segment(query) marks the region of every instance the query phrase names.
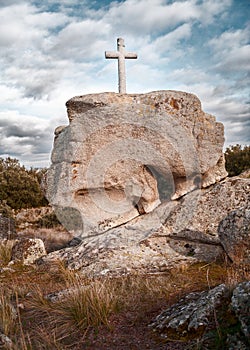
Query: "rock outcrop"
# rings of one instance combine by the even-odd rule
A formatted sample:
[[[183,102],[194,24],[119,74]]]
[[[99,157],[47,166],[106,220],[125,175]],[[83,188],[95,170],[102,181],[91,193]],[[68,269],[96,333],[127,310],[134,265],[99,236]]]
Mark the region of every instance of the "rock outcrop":
[[[249,339],[249,344],[250,342],[250,281],[237,285],[233,292],[232,301],[231,306],[232,304],[232,309],[235,313],[240,322],[242,331],[246,338]]]
[[[245,179],[238,177],[234,177],[225,180],[209,188],[191,192],[181,199],[162,203],[154,211],[136,218],[123,225],[110,229],[104,234],[97,237],[87,238],[76,246],[52,253],[43,260],[63,259],[70,269],[81,269],[88,275],[95,275],[129,273],[130,271],[147,272],[160,272],[165,271],[175,266],[200,261],[211,262],[222,258],[225,253],[218,234],[220,223],[234,211],[249,203],[249,197],[250,179]]]
[[[231,233],[233,226],[232,222],[228,223],[228,218],[235,217],[234,211],[240,210],[243,207],[246,211],[243,213],[248,213],[250,206],[250,179],[237,177],[233,177],[225,180],[207,189],[199,191],[194,191],[181,199],[169,215],[159,233],[166,236],[168,242],[171,247],[182,254],[196,257],[199,259],[203,257],[207,260],[212,261],[216,255],[215,253],[218,248],[218,243],[223,246],[227,254],[238,246],[242,239],[242,246],[249,247],[249,226],[246,218],[242,221],[243,217],[238,221],[238,225],[242,225],[241,229],[239,228],[237,232]],[[238,233],[242,229],[242,234]]]
[[[163,338],[176,339],[182,340],[202,335],[213,318],[214,314],[229,295],[229,291],[226,285],[222,284],[208,291],[198,292],[189,294],[178,302],[157,316],[150,326],[156,331],[160,333]]]
[[[70,124],[56,129],[54,147],[52,155],[52,164],[47,174],[45,187],[49,201],[55,209],[60,220],[68,230],[83,238],[98,236],[139,216],[154,211],[164,199],[176,199],[197,188],[204,188],[221,180],[227,175],[225,170],[222,149],[224,141],[223,125],[215,121],[214,117],[203,112],[200,101],[195,95],[174,91],[160,91],[145,94],[123,95],[112,93],[105,93],[76,97],[66,102]]]
[[[233,350],[245,350],[249,348],[250,342],[250,320],[249,316],[250,308],[250,300],[249,296],[250,290],[250,281],[240,283],[234,288],[233,293],[228,287],[223,284],[207,291],[191,293],[177,303],[165,310],[153,320],[150,326],[153,330],[166,340],[178,339],[180,341],[188,341],[195,339],[192,347],[192,343],[189,343],[189,348],[195,349],[199,343],[199,348],[206,349],[212,349],[218,346],[218,332],[220,336],[221,348]]]
[[[237,263],[244,264],[250,266],[250,200],[245,206],[238,209],[230,212],[226,217],[220,224],[218,232],[221,243],[230,258],[234,263],[239,264]]]

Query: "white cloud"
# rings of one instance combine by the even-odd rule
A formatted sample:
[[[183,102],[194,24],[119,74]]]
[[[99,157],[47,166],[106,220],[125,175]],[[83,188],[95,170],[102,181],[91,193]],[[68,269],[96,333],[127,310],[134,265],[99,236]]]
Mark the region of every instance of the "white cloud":
[[[39,47],[44,38],[49,34],[49,31],[67,23],[68,19],[64,14],[57,13],[41,12],[35,7],[26,3],[23,4],[7,7],[0,9],[1,22],[0,23],[0,33],[2,34],[0,37],[0,45],[6,47],[6,49],[12,48],[16,50],[32,47]]]
[[[108,3],[73,0],[0,0],[0,45],[2,54],[0,58],[1,74],[0,92],[1,118],[1,130],[2,154],[13,154],[29,163],[37,161],[41,164],[48,161],[53,138],[53,129],[60,124],[67,124],[65,102],[73,96],[88,93],[117,90],[117,60],[105,61],[104,50],[116,50],[116,38],[120,36],[124,37],[127,50],[138,52],[138,60],[130,60],[126,63],[128,92],[141,92],[164,89],[177,89],[196,93],[203,103],[204,110],[212,113],[226,124],[226,133],[229,140],[240,139],[240,132],[243,140],[247,139],[248,123],[248,87],[247,72],[249,68],[249,28],[242,25],[237,29],[229,25],[231,19],[227,12],[234,3],[230,0],[170,0],[136,0],[116,1]],[[228,30],[223,32],[223,21],[227,21]],[[208,36],[211,40],[205,45]],[[203,28],[208,28],[206,34]]]
[[[2,67],[2,82],[7,86],[15,84],[22,92],[24,96],[32,96],[39,98],[49,94],[60,80],[62,73],[63,67],[61,63],[52,60],[49,53],[50,46],[53,41],[53,30],[62,24],[66,24],[68,20],[66,16],[58,13],[40,13],[38,9],[33,6],[26,4],[21,4],[0,9],[0,15],[2,19],[0,25],[0,44],[4,53],[0,59],[0,63]],[[51,35],[50,39],[47,38]]]
[[[155,48],[158,52],[162,54],[166,52],[167,51],[175,51],[175,48],[179,45],[180,41],[189,37],[190,37],[191,33],[191,25],[187,23],[185,23],[165,35],[159,37],[155,40],[154,44]]]
[[[1,0],[0,7],[1,9],[1,7],[10,6],[14,4],[19,4],[23,2],[25,2],[25,0]]]
[[[219,62],[216,67],[220,70],[225,71],[231,72],[248,71],[250,68],[250,59],[249,61],[250,53],[250,45],[248,44],[250,35],[250,27],[243,28],[245,29],[232,30],[224,32],[219,36],[210,40],[208,44],[214,52],[215,56]]]
[[[100,53],[104,51],[105,46],[106,42],[105,39],[109,33],[110,29],[110,25],[102,22],[88,19],[80,22],[72,22],[61,31],[58,36],[55,40],[55,44],[52,51],[55,55],[65,58],[70,59],[74,58],[74,61],[78,60],[85,61],[90,60],[96,57]]]
[[[175,2],[171,4],[167,4],[162,0],[127,0],[125,2],[114,4],[104,18],[104,20],[113,23],[114,27],[119,31],[125,31],[136,35],[144,33],[144,34],[155,33],[171,26],[177,25],[185,21],[199,17],[198,16],[198,11],[194,1]]]
[[[197,2],[197,6],[199,10],[199,16],[198,16],[202,24],[205,25],[211,24],[219,15],[225,16],[226,12],[229,8],[232,3],[233,0],[219,0],[221,1],[215,0],[205,0],[207,1],[203,1],[199,4],[198,0]]]
[[[176,1],[169,3],[163,0],[128,0],[121,2],[113,3],[108,12],[103,16],[103,20],[108,23],[112,23],[117,33],[127,33],[135,35],[144,35],[157,33],[168,28],[172,28],[181,24],[190,22],[198,21],[202,24],[206,25],[212,23],[218,15],[226,11],[232,2],[231,0],[221,0],[219,3],[218,0],[207,0],[201,2],[197,0]]]
[[[21,114],[17,111],[4,111],[0,113],[0,156],[7,155],[11,155],[19,159],[25,159],[28,161],[36,163],[38,156],[41,167],[48,163],[49,159],[48,154],[50,151],[53,138],[53,130],[50,121],[31,115],[25,115]]]

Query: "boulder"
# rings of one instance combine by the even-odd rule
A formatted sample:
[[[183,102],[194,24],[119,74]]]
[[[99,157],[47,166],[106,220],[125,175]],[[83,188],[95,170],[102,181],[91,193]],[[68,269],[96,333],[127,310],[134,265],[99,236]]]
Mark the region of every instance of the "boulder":
[[[239,320],[241,325],[241,329],[247,339],[249,339],[249,344],[250,342],[250,281],[246,281],[241,283],[236,286],[233,292],[232,300],[231,305],[232,309],[236,315]]]
[[[220,240],[227,254],[234,263],[248,265],[250,268],[250,202],[249,200],[245,206],[235,210],[231,211],[220,224],[218,231]]]
[[[193,349],[199,345],[199,349],[211,349],[220,348],[232,350],[245,350],[249,349],[250,341],[250,320],[249,316],[250,308],[250,300],[249,296],[250,290],[250,281],[237,284],[233,290],[223,284],[215,287],[207,291],[191,293],[186,296],[178,302],[160,313],[149,325],[156,333],[166,340],[172,341],[175,339],[179,341],[189,341],[188,348]]]
[[[68,230],[83,238],[98,236],[137,217],[154,211],[164,199],[176,199],[197,188],[204,188],[221,180],[226,176],[222,149],[224,141],[223,125],[215,121],[214,117],[203,112],[200,101],[195,95],[176,91],[158,91],[145,94],[129,94],[103,93],[74,97],[66,103],[70,125],[56,129],[52,160],[52,164],[47,173],[45,184],[47,198],[54,208],[60,220]]]
[[[19,262],[25,265],[33,264],[36,260],[46,255],[46,251],[42,240],[37,238],[22,238],[16,242],[12,249],[12,254],[11,263],[15,263]]]
[[[223,284],[222,284],[208,291],[191,293],[182,299],[177,303],[173,305],[156,317],[150,325],[153,330],[160,333],[163,338],[173,340],[173,339],[184,340],[188,340],[200,337],[205,331],[213,319],[215,313],[225,301],[229,305],[229,289]]]
[[[139,273],[163,272],[179,264],[186,264],[194,261],[194,259],[182,255],[172,249],[167,243],[165,237],[154,237],[154,233],[162,224],[169,212],[175,205],[175,201],[167,203],[163,203],[152,212],[133,219],[129,222],[109,230],[104,234],[97,237],[94,236],[84,240],[75,246],[51,253],[42,259],[45,262],[62,260],[69,269],[73,269],[80,270],[88,276],[119,275],[137,271]]]

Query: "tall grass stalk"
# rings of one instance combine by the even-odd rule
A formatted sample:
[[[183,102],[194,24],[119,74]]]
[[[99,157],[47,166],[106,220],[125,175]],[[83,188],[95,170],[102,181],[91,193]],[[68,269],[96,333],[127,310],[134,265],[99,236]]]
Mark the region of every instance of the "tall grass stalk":
[[[7,240],[0,242],[0,266],[4,266],[8,265],[8,264],[11,260],[12,252],[12,248],[15,242],[16,241],[10,240]]]
[[[6,291],[4,291],[4,290],[0,292],[0,331],[6,335],[7,336],[11,336],[15,332],[17,324],[17,313],[13,305],[12,306],[11,298],[10,294]]]
[[[101,325],[109,325],[108,319],[110,315],[116,308],[117,302],[112,285],[111,281],[104,282],[98,281],[92,282],[88,285],[84,284],[85,281],[78,279],[70,289],[59,301],[52,302],[42,296],[41,292],[37,291],[36,295],[26,304],[29,310],[26,316],[30,319],[36,319],[39,327],[45,327],[49,325],[51,333],[55,335],[55,339],[60,342],[66,340],[67,343],[73,341],[75,332],[80,332],[84,334],[88,328],[93,327],[95,328]]]

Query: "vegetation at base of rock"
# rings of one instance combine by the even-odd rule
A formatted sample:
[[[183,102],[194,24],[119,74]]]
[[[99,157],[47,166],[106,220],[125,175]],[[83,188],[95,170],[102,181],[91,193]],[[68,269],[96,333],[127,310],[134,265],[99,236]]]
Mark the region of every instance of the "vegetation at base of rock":
[[[47,205],[47,201],[41,189],[40,185],[45,169],[32,169],[27,170],[24,166],[21,166],[19,160],[8,157],[7,159],[0,158],[0,198],[3,203],[13,209],[19,209],[24,208],[37,207]]]
[[[162,308],[171,305],[192,291],[202,291],[229,280],[231,284],[243,280],[249,279],[249,273],[245,270],[235,269],[233,265],[201,264],[196,264],[180,269],[173,269],[163,274],[141,275],[127,275],[114,278],[106,277],[95,279],[89,279],[79,272],[69,270],[61,263],[55,262],[50,265],[41,265],[26,267],[19,265],[11,266],[6,270],[2,270],[0,274],[0,333],[4,332],[12,341],[14,345],[13,349],[35,349],[39,350],[44,349],[114,349],[127,348],[123,344],[124,339],[118,332],[123,332],[128,337],[127,341],[133,341],[133,336],[128,335],[132,328],[136,332],[144,324],[143,338],[150,344],[148,348],[165,349],[158,338],[146,327]],[[212,341],[222,343],[224,338],[217,340],[216,335],[216,324],[209,330],[212,335]],[[227,325],[221,322],[226,328],[234,327],[233,323],[234,319],[230,318]],[[201,334],[200,344],[205,344],[205,337]],[[119,345],[113,345],[114,337],[116,337]],[[118,326],[123,321],[123,327]],[[146,348],[143,343],[140,348]]]
[[[44,298],[42,291],[38,291],[34,296],[27,304],[27,312],[25,316],[28,322],[37,318],[45,325],[48,321],[50,325],[50,331],[54,334],[56,339],[60,339],[61,342],[70,344],[78,332],[84,334],[89,327],[97,327],[103,324],[104,325],[108,326],[108,319],[111,313],[115,311],[117,302],[117,298],[115,298],[114,292],[112,284],[108,281],[96,281],[91,283],[78,279],[71,285],[69,292],[61,299],[54,302]],[[35,342],[39,341],[36,336]]]
[[[39,228],[54,228],[60,225],[62,225],[61,224],[56,215],[53,211],[52,213],[47,214],[40,218],[35,222],[35,225]]]
[[[236,145],[232,145],[227,148],[225,152],[226,168],[228,172],[229,176],[236,176],[240,174],[246,170],[250,169],[250,146],[244,146],[244,147],[238,144]]]

